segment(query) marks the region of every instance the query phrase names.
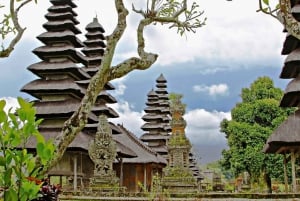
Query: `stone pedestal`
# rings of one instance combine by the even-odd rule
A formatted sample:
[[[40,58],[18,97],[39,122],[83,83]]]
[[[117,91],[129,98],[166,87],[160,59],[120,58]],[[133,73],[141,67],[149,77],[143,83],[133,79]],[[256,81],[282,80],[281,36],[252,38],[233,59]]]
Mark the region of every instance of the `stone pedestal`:
[[[104,174],[100,174],[96,175],[90,179],[90,183],[89,188],[90,192],[94,195],[114,195],[120,193],[119,180],[116,176],[114,171],[109,171]]]
[[[92,140],[89,149],[89,155],[95,165],[94,170],[94,176],[90,180],[90,192],[94,195],[113,195],[119,192],[119,180],[116,175],[113,169],[113,162],[116,157],[116,146],[114,141],[112,137],[112,134],[110,126],[105,115],[99,115],[99,122],[97,132],[94,140]]]
[[[192,173],[188,168],[178,167],[167,167],[164,171],[164,176],[162,180],[162,186],[164,190],[171,194],[175,193],[176,194],[183,194],[185,193],[190,194],[197,193],[199,190],[198,184],[195,178]]]

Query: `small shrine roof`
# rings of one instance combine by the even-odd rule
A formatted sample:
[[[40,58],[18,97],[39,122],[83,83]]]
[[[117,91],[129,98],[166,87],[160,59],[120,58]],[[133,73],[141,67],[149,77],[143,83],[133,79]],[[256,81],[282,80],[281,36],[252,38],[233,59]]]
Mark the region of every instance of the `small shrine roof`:
[[[150,141],[154,141],[161,140],[165,141],[169,139],[171,136],[169,135],[155,134],[146,133],[144,134],[140,137],[141,140],[149,142]]]
[[[74,20],[66,19],[65,20],[55,21],[48,21],[42,25],[48,31],[55,31],[70,30],[75,34],[80,34],[81,32],[75,25],[73,21]]]
[[[286,58],[280,76],[280,78],[287,79],[292,78],[296,78],[300,72],[300,48],[293,50]],[[298,42],[298,39],[297,40]]]
[[[97,18],[96,17],[92,19],[94,20],[86,26],[86,30],[89,32],[96,31],[101,31],[99,32],[104,33],[105,31],[101,24],[99,23]]]
[[[300,149],[300,137],[299,133],[300,127],[299,121],[300,123],[300,110],[298,110],[293,114],[292,114],[271,134],[267,141],[263,151],[266,153],[276,153],[286,151],[290,149],[295,149],[295,146],[299,151]]]
[[[300,102],[300,77],[298,77],[289,82],[285,90],[284,95],[281,100],[280,105],[280,107],[297,107]]]
[[[68,61],[56,63],[51,63],[43,61],[33,64],[28,67],[28,70],[42,78],[45,78],[50,76],[55,76],[55,74],[59,75],[60,76],[64,74],[68,75],[68,76],[73,78],[76,80],[89,79],[90,77],[91,76],[87,73],[81,68],[77,67],[77,66],[74,62]]]
[[[148,121],[155,120],[159,120],[157,119],[163,120],[163,117],[162,116],[157,114],[152,114],[148,113],[142,116],[142,118],[143,120]]]
[[[163,75],[164,74],[160,74],[160,75],[156,80],[156,82],[161,83],[166,83],[167,81]]]
[[[71,94],[79,96],[77,97],[82,97],[85,93],[85,89],[81,87],[80,87],[70,79],[54,80],[46,80],[38,79],[33,81],[32,81],[25,85],[21,90],[22,92],[26,92],[33,96],[38,98],[41,99],[43,95],[48,94],[57,94],[55,95],[62,94]]]
[[[153,129],[160,130],[164,130],[164,125],[161,123],[154,122],[152,123],[148,122],[141,126],[142,129],[146,131],[147,130],[155,130]]]
[[[67,19],[72,20],[75,25],[79,24],[79,21],[75,18],[74,13],[75,12],[68,11],[66,12],[50,12],[45,15],[45,18],[50,21],[65,20]]]
[[[166,159],[165,159],[160,155],[146,145],[132,133],[125,128],[121,125],[117,125],[120,127],[122,134],[117,135],[113,135],[113,138],[118,142],[120,142],[131,148],[137,155],[137,157],[133,158],[127,158],[122,161],[125,163],[154,163],[166,165],[167,163]]]
[[[64,31],[46,32],[43,33],[36,37],[45,44],[50,45],[59,41],[73,44],[75,46],[73,47],[79,48],[84,47],[83,43],[79,40],[73,32],[69,30],[64,30]]]
[[[75,17],[79,15],[73,10],[73,8],[69,5],[63,4],[65,5],[54,5],[50,6],[47,10],[50,12],[62,13],[67,12],[71,12],[74,17],[75,15]]]
[[[291,53],[292,51],[300,47],[300,44],[298,39],[292,35],[288,33],[287,32],[286,36],[281,53],[283,55],[287,55]]]
[[[52,46],[45,46],[39,47],[33,50],[33,51],[37,56],[43,60],[48,61],[49,61],[50,58],[56,58],[60,57],[61,58],[68,58],[74,62],[75,63],[84,63],[85,61],[83,57],[83,55],[76,51],[76,49],[71,45],[66,45],[56,47]]]
[[[50,0],[50,2],[54,5],[62,5],[66,4],[72,6],[70,7],[75,8],[78,6],[72,2],[74,1],[72,0]]]

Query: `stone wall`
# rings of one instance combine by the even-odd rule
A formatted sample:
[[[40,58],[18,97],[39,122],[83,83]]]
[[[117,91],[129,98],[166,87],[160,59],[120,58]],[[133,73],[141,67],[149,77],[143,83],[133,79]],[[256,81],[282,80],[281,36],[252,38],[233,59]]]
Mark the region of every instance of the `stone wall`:
[[[281,198],[273,198],[271,197],[276,197],[276,195],[274,196],[272,195],[267,198],[259,198],[255,199],[245,198],[232,198],[235,197],[219,198],[206,197],[198,198],[166,198],[168,199],[158,198],[154,199],[149,197],[100,197],[78,196],[74,196],[60,197],[60,201],[147,201],[151,200],[156,201],[300,201],[300,195],[298,194],[289,194],[284,196],[280,195]]]

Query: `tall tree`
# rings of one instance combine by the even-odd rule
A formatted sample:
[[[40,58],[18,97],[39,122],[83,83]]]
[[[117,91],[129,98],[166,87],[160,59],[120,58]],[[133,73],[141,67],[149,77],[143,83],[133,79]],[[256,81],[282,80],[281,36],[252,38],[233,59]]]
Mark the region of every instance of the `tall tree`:
[[[242,102],[236,104],[236,105],[231,111],[232,120],[228,120],[224,119],[221,123],[221,132],[225,133],[229,149],[222,152],[222,166],[226,169],[230,169],[237,175],[245,171],[249,173],[252,182],[257,182],[260,178],[262,174],[269,190],[271,193],[271,178],[280,178],[283,173],[283,167],[282,163],[283,159],[278,155],[265,155],[262,151],[267,139],[273,131],[293,110],[292,108],[279,108],[279,102],[283,93],[280,88],[275,88],[272,80],[268,77],[260,77],[253,82],[249,88],[243,88],[241,94]]]

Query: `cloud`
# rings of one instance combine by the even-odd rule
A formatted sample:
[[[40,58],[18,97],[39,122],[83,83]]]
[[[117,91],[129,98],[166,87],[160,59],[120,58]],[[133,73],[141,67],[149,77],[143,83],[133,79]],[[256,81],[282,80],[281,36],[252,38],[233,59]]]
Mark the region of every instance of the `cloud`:
[[[19,108],[19,105],[17,99],[13,97],[3,97],[1,98],[0,99],[1,100],[5,100],[6,102],[6,104],[4,108],[5,112],[8,112],[9,109],[12,109],[13,112],[18,106]]]
[[[191,138],[193,142],[196,142],[200,144],[216,144],[220,143],[224,144],[225,140],[225,135],[221,134],[219,130],[220,122],[224,119],[230,119],[231,117],[230,112],[225,112],[213,111],[211,112],[204,109],[196,109],[190,111],[184,115],[185,120],[187,121],[186,134],[187,136]]]
[[[126,86],[124,83],[126,81],[126,77],[121,77],[123,78],[116,79],[112,81],[111,80],[111,84],[115,87],[115,90],[111,91],[109,91],[112,95],[116,97],[120,97],[120,96],[124,95],[125,92],[127,87]]]
[[[196,157],[200,159],[200,163],[203,164],[209,163],[220,159],[222,150],[227,148],[227,141],[224,134],[220,132],[220,124],[223,119],[231,120],[231,116],[230,112],[214,111],[208,111],[204,109],[196,109],[188,112],[183,116],[187,122],[187,126],[185,131],[186,135],[190,140],[193,146],[192,149],[196,156]]]
[[[224,96],[229,94],[229,88],[227,84],[219,84],[217,85],[213,85],[209,86],[203,85],[194,85],[193,87],[193,91],[196,92],[203,92],[207,93],[211,96],[218,96],[216,95]]]
[[[227,2],[229,1],[220,1],[217,8],[214,1],[198,0],[200,9],[204,11],[203,18],[207,17],[206,25],[201,28],[194,34],[189,32],[186,37],[178,35],[175,29],[168,29],[167,27],[159,25],[148,27],[145,32],[146,46],[146,50],[160,54],[157,64],[164,66],[180,63],[199,61],[210,63],[210,66],[197,66],[198,69],[204,72],[216,72],[224,69],[241,68],[249,67],[250,64],[263,65],[281,62],[280,51],[285,34],[282,33],[282,25],[271,17],[257,12],[258,6],[256,1],[250,0]],[[110,34],[114,29],[117,22],[117,17],[113,1],[96,1],[87,0],[83,1],[75,1],[78,7],[74,9],[78,14],[77,19],[81,22],[78,26],[83,33],[77,36],[84,41],[85,27],[96,15],[106,31],[106,34]],[[47,21],[44,16],[47,12],[47,8],[51,5],[48,1],[38,1],[37,6],[33,3],[24,7],[20,13],[21,24],[27,28],[25,34],[24,40],[38,43],[38,40],[31,36],[37,36],[45,31],[41,25]],[[138,14],[130,12],[128,19],[128,26],[116,50],[116,54],[113,63],[118,63],[129,56],[134,56],[136,51],[137,41],[136,36],[137,20],[142,17]],[[134,3],[137,9],[145,7],[145,1],[139,0],[129,0],[124,3],[131,12],[131,4]],[[32,16],[36,20],[32,20],[25,16]]]
[[[118,103],[110,105],[119,115],[119,117],[115,119],[110,119],[110,121],[115,123],[117,124],[121,124],[136,135],[137,137],[141,136],[143,132],[140,127],[145,123],[142,119],[142,116],[145,114],[142,112],[137,112],[132,110],[132,108],[129,103],[125,101],[121,102],[119,101]]]

